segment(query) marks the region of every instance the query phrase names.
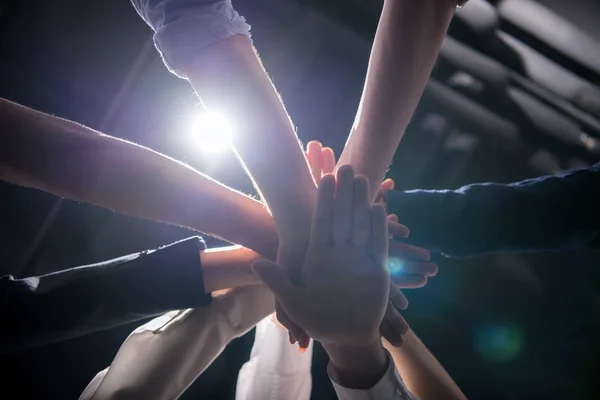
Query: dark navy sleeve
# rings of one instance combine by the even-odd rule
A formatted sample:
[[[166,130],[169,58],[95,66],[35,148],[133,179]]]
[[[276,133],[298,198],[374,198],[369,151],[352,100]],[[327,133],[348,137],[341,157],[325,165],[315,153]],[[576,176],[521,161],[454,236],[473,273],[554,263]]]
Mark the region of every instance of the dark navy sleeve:
[[[204,241],[198,237],[193,237],[155,250],[138,253],[97,264],[78,267],[46,275],[15,280],[12,276],[0,277],[0,352],[13,351],[76,337],[160,314],[170,310],[200,307],[210,304],[211,296],[205,292],[199,252],[205,248]]]
[[[449,256],[466,257],[489,253],[534,251],[568,249],[584,247],[600,247],[600,163],[590,168],[570,171],[559,175],[542,177],[511,184],[486,183],[469,185],[456,190],[420,190],[387,192],[386,197],[387,212],[397,214],[401,222],[408,226],[411,232],[408,242]]]

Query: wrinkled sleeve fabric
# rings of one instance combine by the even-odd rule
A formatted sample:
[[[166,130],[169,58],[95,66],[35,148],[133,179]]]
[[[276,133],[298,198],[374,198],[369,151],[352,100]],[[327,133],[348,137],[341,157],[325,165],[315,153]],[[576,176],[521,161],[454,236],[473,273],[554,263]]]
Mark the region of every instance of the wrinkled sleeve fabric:
[[[265,399],[290,400],[309,400],[311,395],[312,383],[311,373],[313,341],[312,340],[307,351],[301,353],[298,346],[290,344],[287,330],[276,326],[271,317],[267,317],[257,324],[254,344],[249,361],[243,365],[239,373],[236,390],[236,400],[261,400]]]
[[[134,254],[97,264],[78,267],[50,274],[22,279],[15,279],[11,276],[0,277],[0,352],[14,351],[68,339],[161,314],[174,309],[208,306],[211,301],[211,295],[205,292],[199,252],[205,248],[205,242],[199,237],[194,237],[154,250]]]
[[[250,27],[242,16],[234,9],[230,0],[131,0],[137,12],[154,31],[154,43],[169,71],[182,78],[187,78],[181,69],[206,48],[228,38],[238,34],[250,36]]]
[[[587,247],[600,248],[600,163],[590,168],[570,171],[554,176],[547,176],[510,184],[485,183],[469,185],[456,190],[431,190],[391,191],[385,195],[388,212],[397,214],[402,222],[410,228],[411,234],[408,242],[449,256],[467,257],[490,253],[571,249]]]
[[[215,294],[211,305],[202,309],[174,311],[158,317],[135,330],[123,343],[110,367],[98,373],[81,395],[79,400],[113,400],[117,398],[140,399],[177,399],[223,350],[230,341],[245,334],[262,319],[274,312],[274,297],[263,285],[237,288],[221,294]]]
[[[335,381],[330,372],[329,375],[339,400],[418,400],[407,388],[397,370],[390,354],[386,350],[388,361],[388,369],[382,378],[374,386],[369,389],[363,390],[346,388]],[[330,363],[329,368],[332,368]]]

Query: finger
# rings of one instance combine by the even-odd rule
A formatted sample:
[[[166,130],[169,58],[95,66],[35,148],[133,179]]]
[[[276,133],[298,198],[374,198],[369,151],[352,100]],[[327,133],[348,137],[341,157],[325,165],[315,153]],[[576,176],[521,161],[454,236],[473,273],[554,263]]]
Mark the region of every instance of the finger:
[[[390,254],[388,260],[388,268],[391,275],[412,274],[421,275],[427,277],[431,277],[436,275],[438,271],[438,266],[434,263],[409,260],[404,258],[400,258],[391,255],[392,251],[390,249]]]
[[[406,238],[409,236],[410,232],[408,228],[405,225],[398,223],[397,219],[397,215],[396,217],[396,221],[394,221],[390,222],[388,218],[388,226],[389,234],[394,237],[401,238]]]
[[[321,152],[322,148],[322,144],[317,141],[310,141],[307,145],[307,156],[312,175],[315,182],[318,185],[321,179],[322,173],[322,162],[321,164],[322,157]]]
[[[384,197],[384,195],[386,192],[394,189],[395,183],[391,178],[388,178],[383,181],[380,186],[378,190],[378,193],[375,202],[378,203],[383,201]]]
[[[352,243],[356,246],[368,246],[370,242],[371,230],[370,212],[369,185],[368,179],[364,176],[360,175],[354,177],[353,198],[353,239]]]
[[[394,284],[399,288],[404,289],[414,289],[424,287],[427,283],[428,279],[426,276],[414,274],[405,274],[401,273],[403,274],[391,275],[391,279]]]
[[[371,242],[370,246],[371,254],[375,260],[384,268],[387,266],[388,242],[387,222],[384,208],[379,204],[375,204],[371,209],[371,227],[372,231],[371,236]]]
[[[280,302],[276,301],[275,307],[276,311],[276,315],[277,319],[281,325],[282,325],[289,330],[290,343],[293,344],[302,340],[307,336],[303,329],[293,322],[283,308]]]
[[[334,243],[339,244],[346,244],[350,243],[351,239],[352,213],[353,193],[353,185],[354,171],[352,167],[348,165],[343,165],[337,170],[336,183],[336,189],[334,203],[334,213],[333,236]]]
[[[395,186],[395,183],[393,179],[389,178],[388,178],[381,182],[379,189],[379,192],[383,194],[384,193],[390,190],[393,190]]]
[[[317,191],[317,198],[313,215],[310,240],[312,244],[319,245],[327,245],[333,242],[334,212],[334,206],[335,180],[334,175],[326,174],[322,179]]]
[[[408,332],[409,326],[404,318],[392,303],[388,303],[388,307],[386,309],[384,317],[384,321],[391,327],[393,331],[402,336]]]
[[[395,331],[388,322],[384,319],[381,323],[379,329],[380,335],[386,339],[391,345],[395,347],[399,347],[403,345],[405,341],[402,335]]]
[[[425,249],[421,248],[405,243],[394,240],[390,240],[389,247],[389,255],[391,259],[391,257],[407,259],[414,261],[419,261],[426,262],[430,260],[430,253]]]
[[[401,290],[397,287],[390,281],[389,299],[392,305],[401,310],[407,309],[409,304],[408,299],[404,295]]]
[[[323,174],[332,173],[334,172],[336,163],[334,150],[328,147],[324,147],[321,151],[321,162],[322,166]]]
[[[252,269],[272,292],[284,308],[293,307],[296,301],[298,294],[298,290],[296,286],[294,286],[282,268],[270,261],[263,259],[254,262],[251,266]]]
[[[391,222],[399,222],[398,216],[395,214],[389,214],[387,217],[388,223]]]

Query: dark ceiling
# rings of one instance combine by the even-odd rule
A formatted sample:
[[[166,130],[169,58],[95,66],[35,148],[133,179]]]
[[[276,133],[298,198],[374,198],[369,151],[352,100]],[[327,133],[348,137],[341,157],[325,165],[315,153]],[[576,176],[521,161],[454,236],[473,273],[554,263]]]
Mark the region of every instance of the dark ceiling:
[[[593,62],[600,57],[600,2],[545,0],[545,8],[524,0],[474,1],[456,16],[427,90],[389,173],[401,188],[447,188],[478,181],[512,181],[591,164],[600,160],[600,65]],[[600,282],[599,255],[592,250],[479,258],[466,261],[439,259],[440,273],[423,289],[407,293],[412,303],[406,317],[470,399],[596,399],[596,377],[600,369]],[[5,0],[0,7],[0,96],[148,146],[184,161],[236,188],[249,192],[253,189],[235,161],[228,155],[206,163],[185,142],[186,120],[197,104],[189,84],[168,74],[152,46],[151,33],[126,0],[82,1]],[[253,39],[291,114],[302,140],[318,139],[340,152],[356,111],[381,1],[247,0],[233,3],[253,26]],[[3,272],[34,274],[90,263],[163,244],[191,235],[186,230],[121,216],[105,210],[61,200],[53,196],[0,183],[0,267]],[[2,359],[2,387],[20,385],[20,398],[75,399],[96,372],[106,367],[133,325]],[[238,369],[249,353],[253,334],[235,341],[183,398],[232,399]],[[324,372],[323,352],[315,352],[313,399],[327,399],[334,395]]]

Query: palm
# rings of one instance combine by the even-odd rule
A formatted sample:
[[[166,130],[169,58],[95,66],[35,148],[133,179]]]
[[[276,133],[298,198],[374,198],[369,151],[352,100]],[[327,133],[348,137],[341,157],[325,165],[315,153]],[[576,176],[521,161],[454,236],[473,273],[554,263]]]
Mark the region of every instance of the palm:
[[[379,338],[378,328],[385,313],[389,289],[389,275],[386,268],[388,236],[385,209],[379,205],[371,207],[368,196],[368,181],[363,177],[354,177],[351,167],[338,169],[337,181],[331,176],[324,177],[320,182],[313,220],[309,246],[303,257],[295,257],[298,253],[290,246],[281,245],[278,257],[281,267],[265,262],[255,264],[254,269],[275,294],[278,299],[278,319],[289,328],[293,326],[295,338],[299,330],[324,343],[335,343],[339,345],[353,345],[370,342]],[[286,260],[296,265],[299,261],[302,265],[299,278],[293,284],[283,270],[289,270]]]
[[[289,316],[301,326],[306,326],[308,335],[315,338],[326,337],[339,343],[345,341],[347,335],[336,337],[335,332],[355,332],[351,340],[362,340],[376,330],[382,318],[388,296],[387,291],[381,288],[389,288],[389,274],[368,255],[367,248],[341,245],[333,247],[311,246],[307,253],[303,268],[302,286],[304,295],[303,306]],[[349,269],[348,265],[361,265],[360,269]],[[334,332],[330,329],[332,321],[336,322]],[[320,268],[326,264],[327,268]]]

